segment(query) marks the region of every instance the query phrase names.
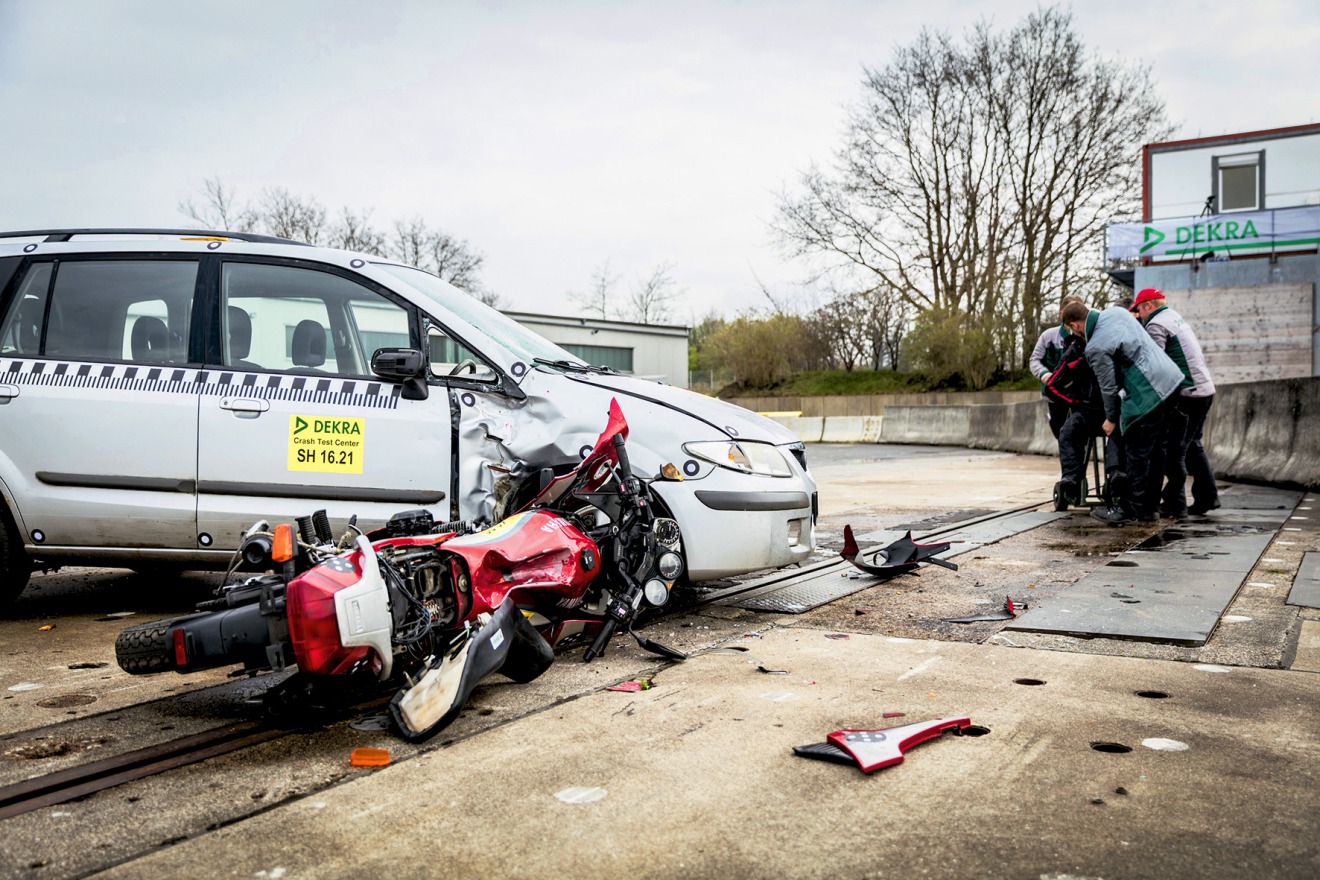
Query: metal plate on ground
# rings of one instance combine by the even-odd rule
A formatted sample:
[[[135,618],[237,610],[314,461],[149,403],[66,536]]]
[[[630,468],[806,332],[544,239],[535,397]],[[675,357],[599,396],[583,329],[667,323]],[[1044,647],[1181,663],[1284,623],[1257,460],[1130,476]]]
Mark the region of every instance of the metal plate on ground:
[[[1304,554],[1300,567],[1288,596],[1287,604],[1316,608],[1320,608],[1320,552],[1310,551]]]
[[[794,577],[778,572],[758,581],[752,581],[707,597],[707,601],[763,612],[799,614],[883,582],[883,579],[864,574],[840,559],[826,565],[813,567]],[[1067,513],[1034,510],[1016,512],[954,527],[913,539],[921,543],[952,542],[952,547],[940,557],[950,558],[1067,516]],[[882,531],[869,533],[858,538],[859,543],[871,544],[861,554],[868,558],[877,548],[904,536],[906,532]]]
[[[1253,489],[1246,500],[1235,493],[1213,520],[1172,526],[1070,586],[1005,626],[1009,630],[1159,642],[1193,646],[1205,644],[1222,614],[1300,496],[1281,490]],[[1279,510],[1272,523],[1264,524],[1263,510]]]

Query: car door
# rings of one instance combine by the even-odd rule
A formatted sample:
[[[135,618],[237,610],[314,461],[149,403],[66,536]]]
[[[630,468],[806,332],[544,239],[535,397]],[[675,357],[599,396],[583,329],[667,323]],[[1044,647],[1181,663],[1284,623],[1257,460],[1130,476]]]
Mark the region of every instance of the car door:
[[[189,353],[199,265],[196,259],[95,257],[28,261],[15,282],[0,329],[0,371],[5,404],[0,407],[0,471],[14,498],[27,543],[60,556],[103,556],[117,549],[129,556],[139,548],[191,551],[195,549],[195,479],[198,397],[194,382],[199,364]]]
[[[354,513],[364,527],[383,522],[402,509],[427,508],[443,521],[449,512],[452,435],[449,398],[443,389],[432,389],[425,399],[407,399],[402,386],[379,379],[370,373],[370,356],[379,347],[420,347],[416,309],[368,282],[335,267],[230,258],[219,263],[211,314],[213,358],[201,392],[198,453],[198,528],[216,547],[236,547],[241,531],[259,518],[280,523],[325,508],[336,531]]]

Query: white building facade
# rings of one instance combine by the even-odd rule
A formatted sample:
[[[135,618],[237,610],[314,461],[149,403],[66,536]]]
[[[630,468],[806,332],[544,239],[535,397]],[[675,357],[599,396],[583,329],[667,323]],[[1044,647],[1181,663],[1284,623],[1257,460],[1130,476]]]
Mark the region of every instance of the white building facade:
[[[1171,306],[1193,323],[1218,384],[1320,375],[1317,284],[1320,273],[1320,123],[1271,130],[1151,144],[1143,146],[1143,222],[1111,225],[1106,233],[1106,269],[1115,280],[1135,290],[1151,287],[1162,289]]]

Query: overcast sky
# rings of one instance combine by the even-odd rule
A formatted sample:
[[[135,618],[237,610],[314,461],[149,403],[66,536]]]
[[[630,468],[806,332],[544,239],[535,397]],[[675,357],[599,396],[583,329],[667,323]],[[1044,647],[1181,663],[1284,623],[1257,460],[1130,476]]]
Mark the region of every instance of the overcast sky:
[[[767,231],[777,194],[813,160],[827,162],[841,135],[844,106],[859,97],[862,67],[881,67],[925,25],[960,33],[984,17],[1006,30],[1039,5],[1033,0],[821,0],[817,2],[399,2],[74,2],[70,0],[0,0],[0,230],[73,226],[184,226],[177,203],[200,194],[204,178],[218,177],[248,199],[279,185],[330,208],[370,209],[377,227],[414,215],[468,242],[487,257],[481,277],[507,308],[573,315],[567,291],[588,289],[593,271],[607,260],[626,286],[665,262],[685,294],[673,323],[765,305],[756,278],[781,295],[792,295],[803,270],[782,258]],[[1320,121],[1320,3],[1310,0],[1209,3],[1202,0],[1113,0],[1075,6],[1075,27],[1090,50],[1150,67],[1180,137],[1195,137]]]

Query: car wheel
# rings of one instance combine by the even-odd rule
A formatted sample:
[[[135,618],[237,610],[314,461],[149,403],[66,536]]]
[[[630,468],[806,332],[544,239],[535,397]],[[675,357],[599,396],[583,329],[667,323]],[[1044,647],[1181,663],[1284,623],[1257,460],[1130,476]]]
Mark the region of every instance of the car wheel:
[[[115,643],[116,660],[121,669],[132,674],[148,674],[168,671],[173,668],[173,653],[168,637],[170,621],[158,621],[131,627],[120,633]]]
[[[0,503],[0,605],[5,605],[14,601],[24,590],[29,580],[32,568],[31,562],[23,548],[22,543],[6,512]]]

